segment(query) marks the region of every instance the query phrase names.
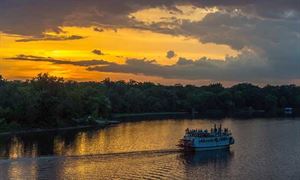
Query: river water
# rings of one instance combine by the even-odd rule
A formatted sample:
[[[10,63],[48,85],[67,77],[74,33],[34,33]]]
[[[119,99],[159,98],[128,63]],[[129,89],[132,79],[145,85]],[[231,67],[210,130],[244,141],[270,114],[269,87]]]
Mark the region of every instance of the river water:
[[[182,120],[162,120],[121,123],[115,126],[103,129],[93,130],[49,132],[32,133],[20,135],[6,136],[0,136],[0,179],[244,179],[300,179],[300,119],[259,119],[241,120],[233,119],[213,120],[195,119],[197,120],[184,119]],[[223,127],[228,127],[233,133],[236,143],[228,150],[211,151],[192,153],[184,153],[175,146],[187,127],[192,128],[211,128],[214,123],[222,123]]]

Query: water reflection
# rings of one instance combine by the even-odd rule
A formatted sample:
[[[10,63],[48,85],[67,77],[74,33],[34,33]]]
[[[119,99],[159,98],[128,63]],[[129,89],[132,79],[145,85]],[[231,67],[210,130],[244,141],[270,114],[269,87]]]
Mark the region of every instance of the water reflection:
[[[136,123],[132,122],[120,124],[117,126],[109,128],[97,130],[97,129],[92,130],[68,131],[53,132],[35,133],[21,134],[13,136],[8,136],[0,137],[0,157],[15,159],[22,157],[31,157],[55,155],[64,156],[82,155],[101,154],[124,152],[170,149],[176,149],[176,144],[183,134],[186,127],[196,127],[207,126],[207,122],[203,121],[194,121],[184,120],[180,121],[168,120],[162,121],[138,122]]]
[[[0,163],[1,171],[6,174],[0,174],[0,177],[11,177],[17,179],[21,179],[25,177],[29,179],[57,179],[55,178],[64,179],[125,179],[123,178],[132,179],[194,179],[197,177],[209,178],[210,173],[217,170],[223,173],[233,157],[233,153],[229,150],[207,151],[190,153],[192,152],[184,152],[176,150],[162,150],[160,151],[146,151],[122,153],[116,153],[101,155],[92,155],[61,157],[47,157],[35,159],[29,158],[25,158],[19,159],[10,163]]]
[[[0,163],[0,179],[36,179],[38,170],[37,162],[35,160],[29,159],[28,159],[21,161],[17,161],[11,162],[5,161]]]
[[[195,179],[195,177],[203,179],[228,179],[226,178],[232,179],[232,177],[230,177],[230,165],[231,161],[233,158],[233,153],[228,149],[224,150],[201,151],[193,152],[182,153],[180,157],[184,160],[183,161],[185,171],[185,175],[186,179]]]
[[[25,157],[32,157],[52,155],[54,154],[59,155],[64,155],[64,151],[74,143],[76,139],[78,132],[73,132],[55,132],[33,133],[21,134],[10,136],[0,136],[0,158],[4,158],[15,159]]]
[[[229,150],[231,149],[221,149],[221,150],[201,151],[197,151],[183,152],[180,157],[182,158],[187,166],[198,166],[205,165],[209,163],[216,165],[225,166],[226,166],[233,157],[234,153]]]
[[[214,122],[205,120],[174,120],[125,123],[105,129],[39,133],[34,133],[12,136],[0,136],[0,179],[125,179],[201,179],[300,179],[300,158],[296,155],[300,153],[300,143],[298,139],[300,135],[300,120],[246,120],[240,121],[228,119],[221,122],[224,126],[231,129],[236,139],[237,143],[232,146],[230,150],[204,151],[189,153],[181,153],[175,146],[184,133],[186,127],[195,128],[210,128]]]

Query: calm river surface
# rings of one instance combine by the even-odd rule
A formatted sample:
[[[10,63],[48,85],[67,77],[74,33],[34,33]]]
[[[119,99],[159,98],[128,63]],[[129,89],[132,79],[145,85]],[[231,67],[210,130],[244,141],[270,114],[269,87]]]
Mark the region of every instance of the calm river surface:
[[[0,136],[0,179],[244,179],[300,179],[300,119],[262,119],[240,120],[229,119],[219,120],[194,120],[185,119],[181,120],[168,120],[133,122],[124,123],[108,128],[97,130],[34,133],[10,136]],[[210,128],[214,123],[220,123],[232,130],[236,142],[229,150],[192,153],[184,153],[178,150],[176,145],[187,127],[192,128]]]

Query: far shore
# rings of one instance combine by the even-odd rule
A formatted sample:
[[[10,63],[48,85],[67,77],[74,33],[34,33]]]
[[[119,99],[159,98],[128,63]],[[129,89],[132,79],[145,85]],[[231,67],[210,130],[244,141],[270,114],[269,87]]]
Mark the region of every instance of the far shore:
[[[136,121],[135,117],[136,118],[142,118],[139,120],[144,120],[148,118],[159,117],[170,117],[175,115],[180,117],[185,116],[191,114],[187,112],[160,112],[158,113],[132,113],[114,114],[112,115],[112,119],[117,119],[115,120],[111,120],[100,122],[102,123],[87,125],[82,125],[66,127],[48,128],[32,128],[17,130],[13,130],[0,132],[0,136],[7,135],[22,134],[29,133],[50,132],[60,131],[69,130],[80,130],[94,128],[103,128],[107,127],[123,122]]]
[[[21,134],[30,133],[48,132],[62,131],[67,130],[80,130],[94,128],[103,128],[108,127],[112,125],[120,123],[119,121],[108,121],[106,122],[101,124],[93,125],[85,125],[75,126],[67,127],[49,128],[50,129],[44,128],[35,128],[23,130],[10,131],[4,132],[0,132],[0,136],[7,135]]]
[[[32,128],[17,130],[6,131],[0,132],[0,136],[7,135],[21,134],[30,133],[49,132],[73,130],[82,130],[94,128],[105,128],[119,123],[126,122],[137,121],[152,120],[156,119],[158,120],[170,118],[172,119],[191,118],[205,118],[220,119],[228,117],[234,117],[236,116],[227,116],[221,113],[215,112],[213,112],[217,114],[212,115],[208,113],[206,114],[201,114],[197,112],[193,113],[187,112],[153,112],[149,113],[124,113],[112,114],[111,119],[115,119],[113,120],[101,121],[96,124],[84,125],[80,125],[67,127],[47,128]],[[283,117],[285,116],[264,116],[264,114],[250,114],[246,113],[236,117],[236,118],[242,118],[240,119],[247,118],[253,118],[262,117],[266,118]],[[295,116],[287,116],[290,117],[297,117]]]

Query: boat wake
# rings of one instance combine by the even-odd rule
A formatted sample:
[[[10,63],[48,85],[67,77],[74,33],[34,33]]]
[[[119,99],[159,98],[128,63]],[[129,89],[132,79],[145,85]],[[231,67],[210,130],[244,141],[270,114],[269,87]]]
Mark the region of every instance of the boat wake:
[[[14,159],[12,159],[0,158],[0,162],[27,160],[34,159],[58,159],[56,158],[63,159],[81,159],[106,158],[104,159],[112,157],[115,158],[120,158],[124,157],[125,158],[131,156],[129,157],[140,156],[157,156],[171,154],[178,153],[182,151],[181,149],[163,149],[159,150],[148,150],[140,151],[120,152],[102,153],[88,154],[84,154],[64,155],[57,155],[45,156],[29,157],[25,157]]]
[[[124,152],[120,152],[104,153],[92,154],[76,155],[64,156],[62,157],[71,158],[77,158],[100,157],[112,157],[110,156],[117,157],[135,156],[156,155],[161,155],[177,153],[181,152],[181,150],[179,149],[162,149],[160,150],[152,150],[136,151]]]

